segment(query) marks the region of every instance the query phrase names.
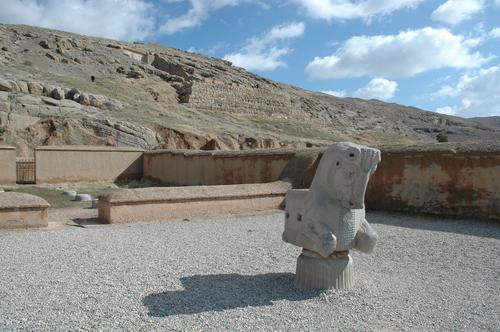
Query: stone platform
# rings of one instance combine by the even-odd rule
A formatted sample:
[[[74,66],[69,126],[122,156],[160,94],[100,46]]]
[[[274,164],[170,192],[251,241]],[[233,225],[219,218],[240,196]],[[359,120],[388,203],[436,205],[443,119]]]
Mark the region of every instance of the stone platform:
[[[272,209],[277,209],[282,202],[287,191],[291,187],[289,183],[278,181],[273,183],[212,186],[165,187],[133,189],[120,189],[99,197],[99,218],[108,223],[122,223],[144,221],[183,219],[197,217],[210,217],[250,213]]]
[[[37,227],[46,227],[48,224],[48,213],[49,203],[40,197],[24,193],[10,192],[0,193],[0,229],[24,228]]]

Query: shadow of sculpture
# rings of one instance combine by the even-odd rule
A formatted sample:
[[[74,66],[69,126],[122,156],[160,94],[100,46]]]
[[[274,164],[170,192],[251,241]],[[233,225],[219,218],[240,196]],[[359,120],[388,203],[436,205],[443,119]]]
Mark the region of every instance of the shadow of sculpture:
[[[143,303],[149,310],[149,315],[155,317],[162,317],[174,315],[189,314],[246,307],[269,306],[275,301],[280,300],[299,301],[308,299],[317,296],[317,291],[301,291],[294,288],[294,274],[288,273],[269,273],[258,275],[224,274],[214,275],[199,275],[180,278],[185,290],[178,291],[169,291],[149,295],[143,298]]]

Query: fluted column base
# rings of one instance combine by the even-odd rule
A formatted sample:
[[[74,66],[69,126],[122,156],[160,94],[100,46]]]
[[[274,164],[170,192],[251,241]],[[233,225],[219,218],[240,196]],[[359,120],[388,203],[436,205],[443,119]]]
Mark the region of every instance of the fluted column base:
[[[353,261],[350,255],[339,256],[334,254],[328,258],[318,257],[313,257],[302,253],[297,260],[297,264],[295,282],[295,286],[298,288],[307,290],[314,289],[328,289],[332,288],[339,289],[349,289],[352,285],[352,269]]]

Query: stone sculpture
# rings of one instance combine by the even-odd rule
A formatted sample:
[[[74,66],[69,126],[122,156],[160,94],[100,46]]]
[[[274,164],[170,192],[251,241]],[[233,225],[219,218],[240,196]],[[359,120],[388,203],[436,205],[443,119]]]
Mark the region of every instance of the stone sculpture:
[[[303,248],[302,252],[297,261],[295,285],[301,289],[349,288],[352,284],[351,270],[352,266],[352,259],[349,253],[349,249],[356,249],[366,253],[372,253],[377,240],[377,235],[365,219],[364,198],[369,177],[375,170],[380,160],[380,151],[353,143],[343,142],[334,144],[328,148],[322,157],[311,185],[310,189],[295,189],[288,191],[285,200],[286,205],[285,228],[283,235],[284,241]]]

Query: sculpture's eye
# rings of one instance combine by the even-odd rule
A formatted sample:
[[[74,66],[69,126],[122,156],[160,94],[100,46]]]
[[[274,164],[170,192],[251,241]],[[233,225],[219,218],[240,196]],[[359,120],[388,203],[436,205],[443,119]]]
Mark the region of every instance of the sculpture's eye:
[[[349,156],[349,157],[353,158],[355,156],[354,153],[350,153]]]
[[[338,162],[337,160],[336,165],[339,166],[340,164],[339,160]]]

